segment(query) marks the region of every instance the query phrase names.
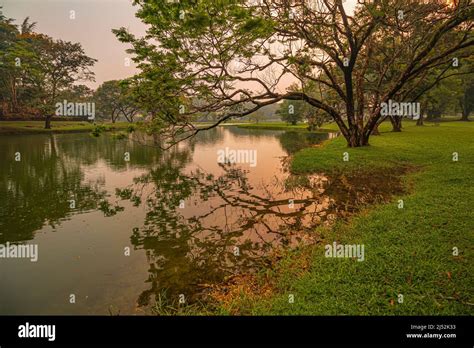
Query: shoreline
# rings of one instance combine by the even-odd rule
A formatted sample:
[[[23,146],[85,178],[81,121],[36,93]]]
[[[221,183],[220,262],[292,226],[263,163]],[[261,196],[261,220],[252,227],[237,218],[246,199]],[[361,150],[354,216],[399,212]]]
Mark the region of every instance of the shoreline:
[[[394,195],[389,202],[370,205],[355,214],[346,222],[340,221],[330,228],[319,227],[313,232],[331,243],[364,245],[368,261],[358,262],[351,258],[337,259],[324,257],[324,242],[286,251],[270,272],[263,270],[254,275],[252,281],[246,280],[253,292],[232,291],[240,285],[222,284],[229,295],[217,299],[215,312],[221,315],[384,315],[409,315],[417,311],[430,315],[472,315],[472,297],[469,280],[459,275],[472,272],[472,252],[468,246],[473,242],[470,227],[463,222],[474,216],[469,207],[472,201],[470,180],[461,175],[472,168],[473,145],[470,141],[474,127],[467,123],[447,122],[438,127],[431,125],[420,127],[413,122],[407,122],[402,133],[391,133],[389,124],[381,125],[381,136],[373,136],[369,147],[350,149],[341,137],[330,140],[321,147],[304,148],[294,155],[290,167],[294,174],[310,174],[322,171],[328,172],[393,171],[399,164],[422,170],[410,171],[400,176],[408,192]],[[464,156],[464,160],[454,161],[451,156],[454,149]],[[341,153],[350,152],[350,162],[342,161]],[[432,216],[433,222],[426,225],[425,216]],[[453,246],[462,251],[459,255],[452,253]],[[271,291],[267,291],[265,284],[270,284]],[[423,207],[422,213],[413,207]],[[406,301],[399,302],[401,294]],[[394,265],[410,265],[401,268]],[[303,270],[295,275],[296,269]],[[441,136],[447,133],[452,137]]]
[[[106,127],[105,131],[124,130],[131,124],[130,123],[120,122],[114,124],[112,123],[102,123],[94,124],[82,121],[52,121],[52,129],[44,129],[44,121],[0,121],[0,135],[20,135],[43,134],[52,134],[73,133],[90,132],[94,130],[97,125],[103,125]]]

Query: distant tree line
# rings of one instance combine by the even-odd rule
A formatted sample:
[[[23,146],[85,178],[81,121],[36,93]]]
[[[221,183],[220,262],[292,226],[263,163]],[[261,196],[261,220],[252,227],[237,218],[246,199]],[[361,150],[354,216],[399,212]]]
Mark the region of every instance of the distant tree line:
[[[139,112],[130,89],[125,81],[106,81],[95,91],[80,82],[94,81],[94,74],[91,69],[97,60],[86,55],[80,43],[75,43],[54,39],[44,34],[35,32],[36,24],[27,17],[20,25],[14,25],[14,20],[5,16],[0,8],[0,120],[13,119],[36,119],[45,121],[45,128],[51,128],[51,122],[57,113],[57,104],[65,101],[73,103],[94,103],[94,108],[97,112],[94,117],[103,120],[110,120],[114,122],[119,119],[133,122]],[[66,115],[77,118],[80,115]]]
[[[51,128],[51,120],[55,113],[55,104],[63,98],[74,96],[78,94],[83,95],[89,93],[87,87],[73,86],[76,81],[90,81],[94,79],[94,75],[90,68],[95,64],[96,60],[87,56],[80,44],[61,40],[56,40],[44,34],[34,32],[37,23],[31,22],[27,16],[20,26],[13,24],[13,19],[7,18],[0,11],[0,117],[11,115],[31,116],[42,117],[45,121],[45,128]]]

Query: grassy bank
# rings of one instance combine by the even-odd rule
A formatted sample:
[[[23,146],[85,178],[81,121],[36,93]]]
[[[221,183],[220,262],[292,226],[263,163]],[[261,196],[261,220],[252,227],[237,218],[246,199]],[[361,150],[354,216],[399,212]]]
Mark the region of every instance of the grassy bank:
[[[473,257],[474,233],[474,123],[446,122],[438,126],[431,125],[416,127],[413,123],[405,122],[403,133],[388,132],[389,125],[382,125],[382,135],[371,137],[371,147],[348,149],[342,137],[327,142],[320,147],[303,149],[294,156],[291,169],[296,173],[372,170],[383,168],[395,170],[401,166],[409,166],[417,169],[404,177],[404,181],[410,188],[408,193],[400,197],[393,197],[392,203],[369,207],[346,223],[339,222],[331,228],[315,230],[323,241],[316,245],[293,251],[284,257],[273,270],[260,274],[256,281],[259,286],[273,288],[270,295],[266,292],[251,296],[243,292],[221,307],[222,313],[291,315],[474,315],[474,261]],[[345,244],[363,244],[365,248],[365,260],[361,262],[351,259],[325,258],[324,245],[334,242]],[[349,162],[343,162],[343,152],[349,152]],[[453,151],[459,154],[459,162],[453,162]],[[403,199],[404,207],[400,210],[397,202]],[[453,247],[459,250],[459,256],[453,255]],[[290,295],[294,295],[294,303],[288,300]]]
[[[81,132],[90,132],[95,128],[94,124],[86,122],[76,121],[52,121],[52,129],[44,129],[44,121],[0,121],[0,134],[26,134],[49,133],[58,133]],[[130,124],[126,122],[118,122],[114,124],[110,123],[104,123],[107,127],[108,130],[119,130],[126,129]]]

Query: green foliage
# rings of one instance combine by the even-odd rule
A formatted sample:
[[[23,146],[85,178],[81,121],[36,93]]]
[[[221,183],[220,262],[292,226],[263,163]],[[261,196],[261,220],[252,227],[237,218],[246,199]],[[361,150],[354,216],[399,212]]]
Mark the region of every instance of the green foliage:
[[[419,101],[421,102],[423,114],[426,114],[427,119],[439,118],[445,115],[449,115],[461,112],[463,116],[463,119],[467,119],[474,106],[474,62],[472,57],[459,60],[459,65],[456,72],[453,72],[449,75],[447,70],[439,68],[432,71],[428,79],[414,90],[410,97],[420,95]],[[422,89],[426,89],[426,93],[420,94]]]
[[[130,81],[126,79],[127,80],[114,80],[106,81],[98,87],[94,94],[94,100],[97,102],[98,118],[108,120],[115,122],[121,117],[130,122],[134,122],[134,118],[142,108],[137,99]]]
[[[290,100],[292,101],[287,101],[289,100],[283,102],[277,112],[278,115],[280,115],[281,119],[287,123],[295,125],[300,122],[304,119],[303,108],[304,110],[305,103],[301,101],[295,100],[297,101]]]
[[[280,106],[276,113],[278,115],[280,115],[281,119],[288,124],[295,125],[299,122],[306,120],[308,124],[308,131],[314,131],[320,128],[324,123],[329,121],[330,117],[323,111],[318,109],[303,101],[299,100],[285,100]]]
[[[137,16],[149,26],[146,37],[137,38],[122,28],[114,31],[120,41],[133,45],[130,52],[141,71],[132,81],[134,94],[151,117],[160,119],[171,132],[201,117],[212,115],[217,122],[248,116],[268,104],[284,101],[280,112],[282,119],[292,124],[308,119],[309,129],[316,129],[324,120],[324,114],[312,112],[311,107],[318,108],[334,119],[350,146],[365,146],[381,115],[378,105],[390,99],[405,100],[408,94],[429,77],[428,71],[441,67],[449,69],[450,58],[465,56],[471,43],[468,23],[472,18],[471,4],[466,0],[458,1],[455,7],[448,7],[441,2],[393,0],[359,2],[349,20],[345,8],[332,0],[326,3],[303,1],[296,4],[270,1],[263,3],[237,0],[164,2],[160,0],[136,0]],[[298,80],[298,89],[293,88],[283,91],[280,82]],[[311,104],[308,109],[303,109],[303,104]],[[317,6],[324,6],[326,11],[321,11]],[[288,110],[291,103],[295,109]]]
[[[97,61],[87,56],[79,43],[73,43],[61,40],[55,40],[48,36],[34,32],[37,23],[31,23],[28,17],[24,20],[19,28],[12,24],[12,20],[0,14],[0,100],[4,107],[0,109],[0,116],[4,113],[16,115],[43,115],[51,118],[55,110],[55,103],[61,98],[84,98],[91,95],[91,91],[84,86],[73,86],[74,82],[92,80],[94,74],[88,69]]]
[[[134,60],[142,72],[129,81],[134,98],[143,110],[159,121],[159,125],[177,125],[192,121],[199,113],[188,114],[191,106],[211,101],[214,88],[208,82],[212,81],[210,77],[203,83],[189,76],[190,70],[182,61],[192,61],[196,68],[205,61],[213,61],[217,56],[217,52],[209,49],[206,36],[211,25],[217,33],[224,33],[229,27],[230,22],[234,23],[235,37],[228,37],[223,43],[223,49],[218,56],[228,63],[236,52],[243,57],[252,57],[253,45],[256,38],[268,34],[271,24],[259,17],[252,15],[253,10],[243,8],[240,1],[181,1],[177,3],[169,3],[161,1],[136,1],[139,6],[137,16],[152,26],[152,35],[154,40],[137,39],[124,28],[113,30],[119,40],[133,45]],[[204,111],[215,115],[221,115],[225,110],[219,107]],[[195,93],[191,95],[184,93],[188,89],[193,89]],[[154,42],[159,42],[159,50]],[[239,43],[235,44],[237,38]]]
[[[259,110],[249,115],[249,120],[257,124],[265,120],[265,114]]]
[[[69,102],[85,102],[90,101],[93,95],[93,90],[88,87],[85,85],[72,85],[71,87],[60,92],[58,99],[59,101],[63,100],[67,100]]]
[[[101,134],[107,130],[106,126],[102,124],[94,124],[94,128],[91,132],[91,135],[95,137],[99,137],[100,135]]]
[[[133,133],[136,129],[136,127],[132,125],[129,125],[127,128],[127,133]]]

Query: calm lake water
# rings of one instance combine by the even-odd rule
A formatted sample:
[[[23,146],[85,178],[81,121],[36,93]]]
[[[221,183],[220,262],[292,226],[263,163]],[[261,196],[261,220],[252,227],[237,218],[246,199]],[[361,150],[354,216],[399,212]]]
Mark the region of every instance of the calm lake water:
[[[265,263],[265,256],[277,249],[314,241],[314,228],[356,210],[359,202],[367,203],[367,197],[382,197],[385,193],[377,194],[377,179],[369,180],[365,187],[355,189],[349,177],[329,178],[323,175],[293,177],[286,170],[287,156],[302,148],[321,142],[329,135],[297,132],[246,130],[235,127],[222,127],[200,134],[195,138],[164,152],[155,147],[141,144],[137,139],[116,140],[109,133],[96,138],[86,134],[0,136],[0,243],[37,244],[39,253],[37,263],[26,259],[0,259],[0,314],[147,314],[159,295],[175,300],[182,293],[189,302],[200,299],[206,284],[221,282],[226,276],[243,272],[253,272]],[[226,148],[257,151],[256,167],[249,164],[219,164],[217,152]],[[21,153],[21,161],[15,161],[15,152]],[[75,303],[70,303],[70,295],[75,294]],[[129,161],[124,160],[128,151]]]

